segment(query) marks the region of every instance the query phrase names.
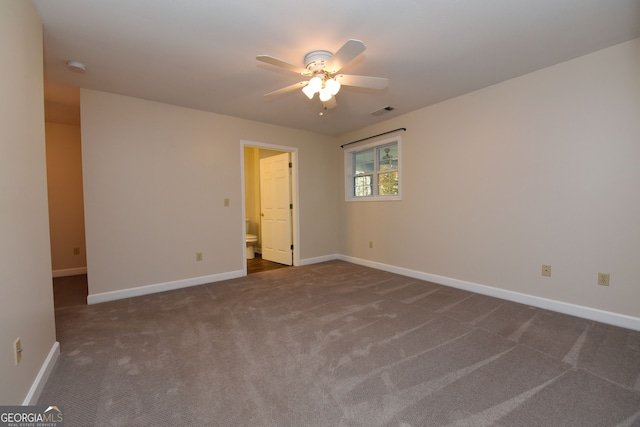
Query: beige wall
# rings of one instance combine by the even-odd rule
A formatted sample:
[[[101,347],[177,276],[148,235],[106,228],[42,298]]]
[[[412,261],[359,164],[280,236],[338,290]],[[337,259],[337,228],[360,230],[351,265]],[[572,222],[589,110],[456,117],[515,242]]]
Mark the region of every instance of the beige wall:
[[[342,143],[400,127],[408,128],[402,135],[403,201],[378,203],[340,203],[341,252],[347,256],[616,313],[640,318],[640,262],[640,225],[640,40],[635,40],[459,97],[344,136]],[[609,288],[596,285],[598,271],[612,274]],[[541,264],[552,265],[552,277],[541,277]],[[375,242],[373,250],[367,247],[370,240]]]
[[[81,94],[83,171],[85,202],[85,223],[90,296],[145,286],[162,284],[241,271],[245,263],[244,218],[242,213],[241,168],[241,140],[298,148],[301,258],[305,259],[335,254],[338,246],[336,213],[338,201],[334,192],[339,184],[338,169],[326,166],[335,164],[335,138],[205,112],[84,89]],[[196,262],[195,252],[203,252],[203,261]],[[224,207],[224,198],[230,199],[230,207]]]
[[[0,90],[2,94],[0,101],[0,291],[3,296],[0,301],[0,405],[14,405],[23,403],[55,343],[55,334],[47,205],[43,86],[42,33],[40,20],[30,1],[2,1],[0,5]],[[15,367],[13,343],[20,336],[24,351],[21,363]]]
[[[86,267],[84,228],[84,223],[80,127],[78,126],[53,123],[46,123],[45,127],[47,160],[47,175],[51,242],[52,267],[55,274],[61,274],[70,273]],[[79,250],[78,254],[73,253],[75,248]]]

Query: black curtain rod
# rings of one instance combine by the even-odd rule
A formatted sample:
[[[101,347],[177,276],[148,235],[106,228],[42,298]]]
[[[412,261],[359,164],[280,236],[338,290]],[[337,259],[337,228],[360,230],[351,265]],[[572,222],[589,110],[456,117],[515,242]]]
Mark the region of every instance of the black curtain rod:
[[[341,145],[341,148],[343,148],[348,145],[349,145],[363,141],[391,133],[402,130],[402,131],[406,131],[408,129],[404,128],[400,128],[393,130],[375,135],[371,136],[358,140],[354,141]]]

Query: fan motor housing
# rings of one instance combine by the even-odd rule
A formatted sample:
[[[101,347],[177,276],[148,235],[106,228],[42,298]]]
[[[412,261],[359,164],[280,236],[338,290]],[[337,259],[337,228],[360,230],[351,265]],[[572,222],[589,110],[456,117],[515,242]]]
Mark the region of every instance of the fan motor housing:
[[[325,63],[333,56],[332,52],[324,50],[318,50],[310,52],[305,55],[304,60],[305,68],[310,71],[319,71],[323,68]]]

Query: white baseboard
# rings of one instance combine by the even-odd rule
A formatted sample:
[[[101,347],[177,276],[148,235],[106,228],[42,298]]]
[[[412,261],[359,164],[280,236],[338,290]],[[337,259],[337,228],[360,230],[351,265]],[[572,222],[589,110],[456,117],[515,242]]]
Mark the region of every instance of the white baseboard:
[[[451,278],[395,266],[339,254],[328,255],[300,260],[299,266],[305,266],[335,260],[340,260],[410,277],[494,297],[587,319],[634,330],[640,331],[640,318],[625,315],[550,299],[507,290],[481,284]],[[176,281],[90,295],[87,299],[87,304],[92,304],[133,297],[182,288],[242,277],[247,273],[243,270]]]
[[[246,272],[242,270],[181,280],[150,285],[108,292],[88,295],[87,300],[88,305],[116,300],[134,297],[183,288],[215,282],[232,279],[244,276]]]
[[[246,275],[246,270],[239,270],[226,273],[187,279],[144,286],[114,291],[88,295],[87,300],[88,305],[145,295],[194,286],[242,277]],[[333,254],[325,256],[305,259],[300,261],[300,266],[314,264],[339,259],[339,254]]]
[[[56,278],[57,277],[61,277],[72,276],[76,275],[87,274],[87,267],[76,267],[78,268],[61,269],[52,271],[52,277]]]
[[[549,299],[479,284],[394,266],[348,256],[339,255],[337,259],[418,279],[494,297],[570,315],[600,322],[629,329],[640,331],[640,318],[605,311],[597,309]]]
[[[60,354],[60,343],[55,341],[50,351],[23,402],[23,406],[35,405],[39,398]]]
[[[299,266],[303,266],[315,264],[334,260],[341,259],[339,254],[331,254],[333,255],[328,255],[324,256],[311,258],[301,259],[299,263]]]

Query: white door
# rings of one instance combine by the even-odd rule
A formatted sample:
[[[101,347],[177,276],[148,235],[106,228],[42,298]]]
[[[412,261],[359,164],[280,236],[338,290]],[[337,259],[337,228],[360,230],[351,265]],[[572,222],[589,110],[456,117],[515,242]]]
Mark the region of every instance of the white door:
[[[287,265],[292,265],[292,240],[291,197],[290,152],[266,158],[260,160],[261,230],[262,258],[268,260]]]

